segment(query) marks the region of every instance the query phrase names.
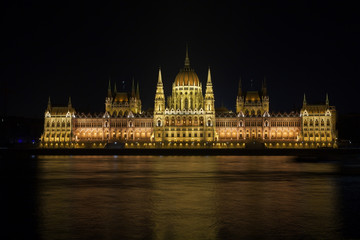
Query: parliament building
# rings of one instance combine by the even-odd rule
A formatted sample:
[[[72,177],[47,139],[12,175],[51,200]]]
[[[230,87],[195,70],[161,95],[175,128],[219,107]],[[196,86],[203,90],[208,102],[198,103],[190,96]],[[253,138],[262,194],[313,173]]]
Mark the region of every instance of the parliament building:
[[[154,102],[154,110],[150,112],[142,111],[142,104],[139,91],[133,80],[131,93],[118,91],[115,84],[113,89],[110,80],[105,104],[105,112],[100,114],[80,113],[73,108],[70,97],[67,107],[58,107],[52,106],[50,98],[45,112],[44,131],[41,137],[41,147],[48,148],[62,147],[67,148],[81,148],[85,147],[100,148],[117,145],[120,147],[135,148],[244,148],[253,143],[268,148],[315,148],[324,147],[333,148],[337,147],[336,112],[335,107],[329,105],[328,95],[326,95],[325,104],[315,105],[308,104],[304,94],[303,105],[300,112],[280,113],[270,113],[269,108],[270,103],[265,79],[259,91],[243,91],[240,80],[236,100],[236,112],[220,109],[215,109],[215,99],[210,69],[209,67],[205,88],[195,72],[190,66],[187,50],[184,66],[177,75],[172,85],[172,94],[165,99],[161,69],[159,69]]]

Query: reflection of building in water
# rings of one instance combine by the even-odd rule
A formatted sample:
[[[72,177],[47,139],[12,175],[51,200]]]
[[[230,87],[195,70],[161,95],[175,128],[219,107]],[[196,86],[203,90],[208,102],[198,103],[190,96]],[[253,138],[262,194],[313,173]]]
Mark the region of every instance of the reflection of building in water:
[[[333,174],[337,171],[337,167],[330,165],[303,164],[301,165],[295,164],[292,158],[287,156],[261,157],[238,157],[223,156],[218,158],[218,171],[223,174],[217,183],[216,202],[222,203],[217,208],[218,235],[218,239],[338,239],[342,239],[339,235],[339,221],[341,222],[338,209],[338,196],[337,187],[333,182],[332,177],[324,177],[322,173]]]
[[[327,94],[325,104],[317,105],[309,105],[304,97],[303,106],[300,112],[280,113],[270,113],[269,108],[270,99],[267,90],[266,80],[264,80],[260,91],[243,91],[240,80],[236,100],[236,112],[223,109],[215,109],[214,104],[215,100],[211,75],[209,67],[204,95],[202,85],[195,71],[190,66],[190,61],[186,50],[184,68],[178,73],[172,85],[172,94],[165,99],[161,70],[159,69],[153,112],[142,112],[139,86],[133,83],[131,93],[117,91],[116,83],[113,90],[109,81],[108,93],[105,102],[105,113],[95,114],[77,113],[69,101],[68,107],[53,107],[49,101],[45,114],[44,132],[41,138],[43,147],[59,146],[66,147],[96,146],[101,148],[108,143],[123,143],[127,146],[140,147],[224,147],[244,147],[246,143],[256,142],[262,143],[267,147],[288,147],[292,148],[313,147],[336,147],[337,134],[336,129],[336,112],[335,107],[329,105],[329,100]]]
[[[41,222],[39,231],[44,239],[71,239],[75,236],[81,236],[81,239],[91,239],[95,238],[102,239],[148,239],[152,234],[152,222],[151,181],[152,165],[141,161],[136,157],[125,157],[131,164],[123,163],[120,157],[116,159],[111,156],[95,156],[51,157],[47,156],[45,161],[39,165],[43,182],[39,188],[39,216],[41,216]],[[137,177],[138,172],[133,169],[134,165],[141,170],[141,177]]]
[[[214,200],[216,196],[214,177],[216,177],[217,167],[216,157],[208,157],[205,162],[200,156],[187,157],[185,162],[182,157],[166,157],[166,159],[159,159],[152,162],[153,168],[156,173],[156,177],[152,179],[152,185],[153,189],[152,196],[152,221],[155,227],[154,230],[157,236],[155,239],[216,239],[217,232],[216,215],[216,203]],[[171,164],[172,160],[175,164]]]

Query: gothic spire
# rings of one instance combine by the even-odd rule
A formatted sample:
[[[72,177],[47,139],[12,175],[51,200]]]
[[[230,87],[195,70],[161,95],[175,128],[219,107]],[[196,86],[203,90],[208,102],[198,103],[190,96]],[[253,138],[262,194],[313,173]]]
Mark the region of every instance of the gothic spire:
[[[186,44],[186,53],[184,65],[185,68],[190,68],[190,62],[188,52],[188,44]]]
[[[161,84],[162,85],[163,84],[162,81],[161,68],[159,67],[158,77],[158,81],[157,85]]]
[[[50,110],[51,108],[51,103],[50,96],[49,96],[47,108],[47,110]]]
[[[108,96],[109,98],[112,97],[111,85],[111,81],[109,76],[108,92]]]
[[[264,76],[264,79],[262,83],[262,94],[263,96],[267,96],[267,88],[266,83],[266,79]]]
[[[132,90],[131,97],[135,97],[135,86],[134,79],[133,77],[132,84]]]
[[[303,105],[304,106],[306,106],[307,102],[306,101],[306,97],[304,92]]]
[[[213,98],[213,90],[211,78],[211,74],[210,67],[208,69],[208,76],[206,86],[205,98],[209,97]]]
[[[69,97],[68,104],[68,108],[72,108],[71,97]]]
[[[139,99],[140,99],[139,86],[139,82],[137,82],[136,94],[136,98]]]
[[[238,96],[242,96],[242,87],[241,76],[239,80],[238,92]]]
[[[116,82],[114,84],[114,94],[118,93],[117,92],[117,89]]]
[[[326,105],[329,106],[329,102],[328,93],[326,93]]]
[[[155,99],[160,99],[164,100],[165,99],[163,87],[162,76],[161,72],[161,68],[159,66],[158,79],[156,93]]]

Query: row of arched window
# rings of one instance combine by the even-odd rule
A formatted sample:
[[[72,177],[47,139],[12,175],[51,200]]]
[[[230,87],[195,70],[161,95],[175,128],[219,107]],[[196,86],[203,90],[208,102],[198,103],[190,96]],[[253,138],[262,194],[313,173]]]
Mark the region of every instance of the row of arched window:
[[[304,127],[309,127],[307,126],[313,127],[313,126],[317,127],[319,126],[319,122],[317,118],[314,122],[313,119],[310,119],[309,123],[307,120],[304,120]],[[321,119],[320,126],[323,127],[325,126],[325,123],[323,119]],[[330,121],[328,118],[326,121],[326,126],[330,126]]]
[[[46,127],[51,127],[49,126],[54,127],[56,127],[61,128],[59,127],[63,127],[67,126],[65,127],[70,127],[70,122],[64,122],[66,121],[59,122],[61,121],[56,122],[52,121],[53,122],[48,121],[46,124]]]

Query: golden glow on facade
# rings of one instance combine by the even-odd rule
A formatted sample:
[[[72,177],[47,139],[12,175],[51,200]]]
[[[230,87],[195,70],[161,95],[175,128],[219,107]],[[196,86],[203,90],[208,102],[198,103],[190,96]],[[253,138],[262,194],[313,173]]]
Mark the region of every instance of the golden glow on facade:
[[[178,73],[172,85],[172,94],[165,99],[161,69],[159,69],[154,104],[154,111],[150,113],[142,111],[138,83],[136,89],[133,81],[131,93],[118,92],[115,85],[113,91],[109,80],[108,94],[105,100],[105,113],[97,114],[91,114],[77,113],[69,100],[68,107],[52,107],[50,100],[45,113],[44,132],[41,138],[41,147],[103,147],[108,143],[124,144],[125,147],[153,148],[158,147],[173,147],[200,148],[204,147],[223,148],[244,148],[246,144],[255,142],[263,144],[266,148],[300,148],[337,147],[336,114],[335,107],[329,105],[328,95],[324,105],[308,105],[304,96],[303,106],[300,112],[280,113],[275,114],[269,112],[269,97],[267,93],[266,81],[264,80],[260,91],[243,91],[240,80],[236,102],[236,113],[227,110],[215,109],[215,102],[210,67],[208,71],[208,75],[204,95],[202,85],[194,70],[190,66],[187,50],[186,53],[184,68]]]

